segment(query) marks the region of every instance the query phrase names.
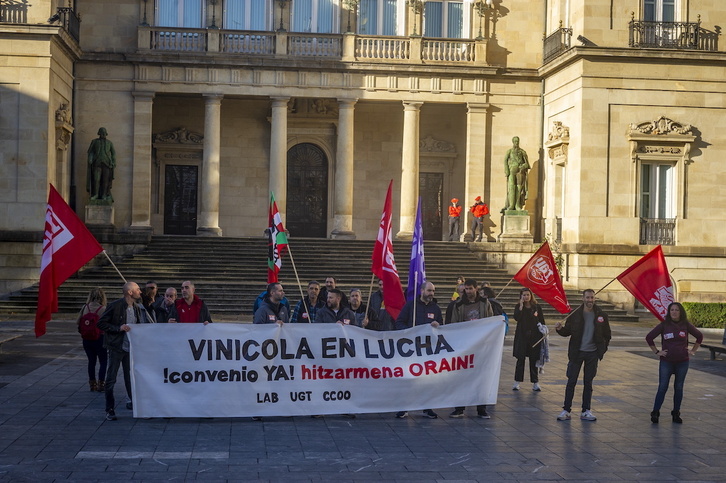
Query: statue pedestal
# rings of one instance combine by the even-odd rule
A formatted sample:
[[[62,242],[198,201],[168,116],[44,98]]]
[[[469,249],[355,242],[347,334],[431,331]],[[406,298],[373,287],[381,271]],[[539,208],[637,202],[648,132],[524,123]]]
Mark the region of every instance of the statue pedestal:
[[[530,217],[527,210],[507,210],[504,212],[502,233],[499,236],[499,242],[514,242],[533,243],[533,238],[530,228]]]
[[[85,221],[87,225],[109,225],[113,226],[114,216],[114,208],[110,205],[86,205]]]
[[[85,219],[86,224],[97,239],[104,240],[115,233],[114,218],[114,209],[112,205],[100,204],[90,204],[86,206]]]

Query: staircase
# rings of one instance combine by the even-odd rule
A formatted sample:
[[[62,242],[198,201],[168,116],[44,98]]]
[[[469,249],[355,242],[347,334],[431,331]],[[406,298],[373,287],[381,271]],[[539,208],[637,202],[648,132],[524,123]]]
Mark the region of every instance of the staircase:
[[[267,239],[262,237],[250,238],[154,236],[145,250],[118,263],[118,268],[127,280],[137,282],[142,288],[147,279],[156,281],[162,294],[167,287],[176,287],[180,297],[182,281],[190,280],[195,284],[197,293],[207,304],[214,318],[251,320],[253,301],[266,288],[267,264]],[[304,290],[309,280],[317,280],[322,284],[327,276],[335,276],[340,289],[362,288],[366,299],[371,280],[370,259],[374,240],[338,240],[295,238],[290,240],[292,258],[285,254],[280,279],[292,305],[301,298],[293,269],[293,258]],[[444,311],[451,297],[458,274],[489,282],[497,293],[511,280],[511,273],[480,260],[462,243],[425,241],[426,277],[436,285],[439,304]],[[59,290],[59,312],[54,318],[73,316],[80,310],[91,288],[97,286],[103,287],[109,300],[120,298],[123,282],[111,265],[81,272],[64,283]],[[0,314],[26,318],[31,317],[36,310],[38,289],[35,285],[0,300]],[[394,248],[400,277],[405,287],[407,281],[411,242],[394,242]],[[509,314],[518,300],[519,283],[512,282],[498,299]],[[638,317],[630,316],[606,303],[599,302],[614,321],[637,321]],[[553,323],[564,318],[547,304],[543,304],[546,320]],[[572,308],[579,306],[581,295],[575,292],[567,292]]]

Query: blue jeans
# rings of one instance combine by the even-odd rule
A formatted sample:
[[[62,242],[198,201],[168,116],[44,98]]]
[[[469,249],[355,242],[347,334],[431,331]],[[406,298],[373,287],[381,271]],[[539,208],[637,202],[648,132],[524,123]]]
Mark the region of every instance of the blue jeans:
[[[664,401],[669,384],[671,376],[675,374],[673,404],[673,411],[680,412],[681,403],[683,398],[683,390],[685,378],[689,367],[689,361],[677,362],[669,362],[661,359],[659,369],[659,384],[654,404],[653,411],[659,411]]]
[[[579,351],[577,355],[568,362],[567,371],[568,382],[566,387],[565,398],[563,409],[569,412],[572,410],[572,403],[575,388],[583,363],[584,365],[582,408],[583,411],[591,409],[591,401],[593,389],[592,384],[597,372],[598,360],[598,356],[597,351],[587,352]]]

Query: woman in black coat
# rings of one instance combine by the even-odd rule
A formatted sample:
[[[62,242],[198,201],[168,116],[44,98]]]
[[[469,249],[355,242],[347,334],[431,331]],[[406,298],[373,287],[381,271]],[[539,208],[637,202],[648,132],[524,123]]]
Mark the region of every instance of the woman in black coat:
[[[537,363],[540,357],[541,339],[547,331],[541,307],[537,304],[531,291],[527,288],[522,288],[520,292],[520,299],[514,310],[514,318],[517,322],[514,339],[513,355],[517,360],[515,372],[515,382],[512,390],[519,390],[520,384],[524,379],[525,358],[529,357],[529,364],[530,380],[533,384],[533,391],[540,391],[541,389],[538,383],[538,370]]]

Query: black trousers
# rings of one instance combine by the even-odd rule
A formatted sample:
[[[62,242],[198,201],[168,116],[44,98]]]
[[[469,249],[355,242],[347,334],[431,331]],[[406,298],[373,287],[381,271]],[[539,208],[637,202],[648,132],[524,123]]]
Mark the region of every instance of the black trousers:
[[[106,411],[108,411],[115,408],[114,387],[116,383],[118,370],[120,366],[123,368],[123,374],[127,395],[131,398],[132,394],[131,390],[130,369],[130,354],[124,351],[110,350],[108,352],[109,358],[105,389]]]

